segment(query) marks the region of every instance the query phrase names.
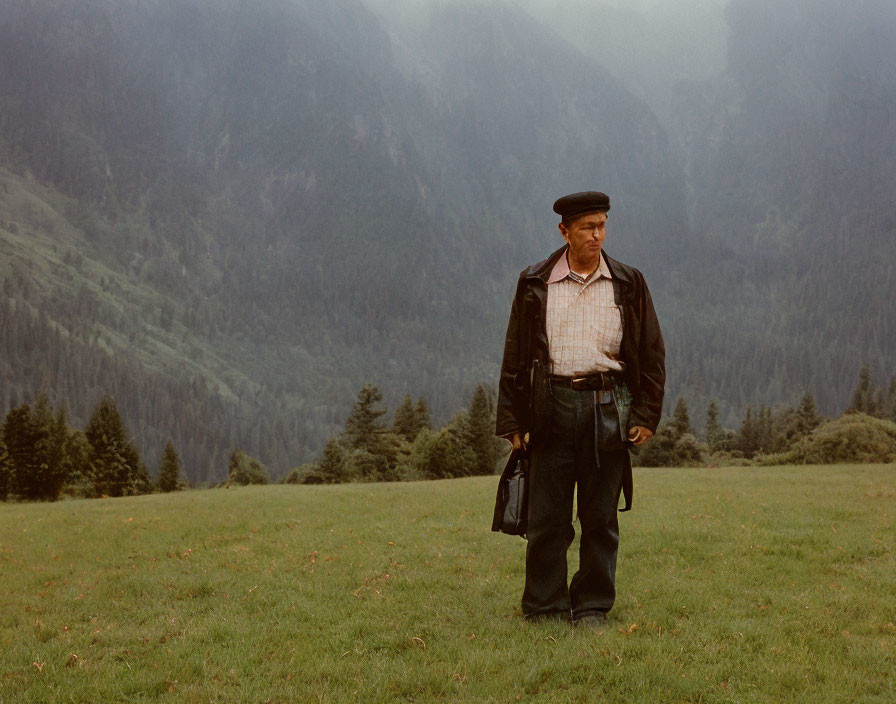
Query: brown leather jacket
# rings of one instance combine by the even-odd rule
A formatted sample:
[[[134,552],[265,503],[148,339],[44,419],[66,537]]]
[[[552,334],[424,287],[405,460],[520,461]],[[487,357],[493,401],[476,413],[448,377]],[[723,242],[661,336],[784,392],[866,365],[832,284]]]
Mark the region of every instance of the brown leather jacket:
[[[515,432],[528,433],[536,441],[548,419],[550,392],[546,377],[550,370],[546,325],[547,280],[555,263],[568,249],[566,245],[545,259],[521,272],[513,302],[505,340],[505,348],[499,383],[496,435],[506,437]],[[633,397],[627,427],[642,426],[655,432],[661,416],[665,384],[664,344],[660,328],[648,289],[640,271],[615,260],[604,253],[613,281],[615,302],[622,307],[624,329],[619,356],[625,365],[625,381]]]

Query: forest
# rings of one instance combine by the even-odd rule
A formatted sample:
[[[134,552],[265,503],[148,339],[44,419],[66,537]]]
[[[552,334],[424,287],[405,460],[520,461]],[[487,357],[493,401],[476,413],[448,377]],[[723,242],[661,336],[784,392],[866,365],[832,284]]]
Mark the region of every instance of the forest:
[[[514,277],[562,244],[550,205],[561,194],[596,188],[612,196],[606,252],[645,273],[667,343],[669,411],[681,397],[701,420],[714,400],[720,424],[738,430],[747,410],[796,408],[807,391],[826,418],[841,414],[863,360],[875,385],[887,383],[896,357],[896,229],[891,202],[896,183],[896,74],[888,70],[896,44],[896,8],[879,0],[849,6],[830,0],[738,0],[667,5],[668,17],[642,7],[501,1],[389,3],[379,0],[260,0],[250,5],[202,0],[112,3],[105,0],[8,0],[0,21],[0,413],[32,403],[44,389],[53,408],[67,407],[70,427],[84,428],[104,395],[114,398],[145,464],[155,470],[170,439],[192,484],[221,482],[236,445],[279,476],[317,459],[343,425],[359,387],[374,382],[392,409],[409,393],[426,398],[436,427],[445,427],[467,404],[478,382],[488,388],[497,376]],[[582,29],[596,22],[604,29],[601,43]]]
[[[497,474],[509,450],[509,443],[495,437],[495,394],[478,384],[468,406],[441,428],[433,428],[429,407],[422,397],[415,402],[407,394],[388,422],[382,394],[374,384],[363,385],[340,432],[329,439],[319,456],[275,479],[261,462],[236,446],[225,450],[229,454],[224,481],[194,483],[201,488],[281,482],[287,484],[332,484],[348,482],[409,481]],[[714,400],[710,405],[701,431],[692,424],[685,399],[679,397],[672,414],[644,446],[632,448],[634,465],[659,467],[896,462],[896,375],[886,389],[875,388],[867,365],[863,366],[848,406],[838,419],[829,419],[818,413],[812,394],[806,393],[795,408],[747,407],[739,429],[723,428]],[[54,408],[43,392],[34,402],[10,409],[0,427],[0,500],[56,500],[63,497],[97,498],[182,490],[192,487],[173,443],[167,439],[152,479],[112,397],[106,396],[98,403],[83,431],[69,427],[65,407]]]

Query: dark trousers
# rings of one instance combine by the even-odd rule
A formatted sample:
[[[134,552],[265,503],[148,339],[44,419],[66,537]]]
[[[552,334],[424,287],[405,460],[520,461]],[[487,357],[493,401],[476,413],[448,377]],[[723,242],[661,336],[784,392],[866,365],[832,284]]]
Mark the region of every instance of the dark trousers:
[[[530,450],[530,476],[526,563],[526,580],[521,609],[527,617],[543,614],[571,615],[574,619],[595,611],[608,611],[615,602],[615,576],[619,537],[617,512],[624,468],[629,460],[628,449],[601,450],[595,418],[596,391],[553,387],[552,392],[552,414],[551,429],[540,442],[536,440]],[[573,496],[577,484],[578,515],[581,526],[580,557],[579,569],[567,587],[567,552],[575,534],[572,522]]]

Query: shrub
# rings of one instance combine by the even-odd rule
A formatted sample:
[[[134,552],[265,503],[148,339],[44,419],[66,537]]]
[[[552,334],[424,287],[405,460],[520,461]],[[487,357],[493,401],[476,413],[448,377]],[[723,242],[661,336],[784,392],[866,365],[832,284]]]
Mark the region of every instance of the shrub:
[[[325,483],[324,479],[321,475],[317,463],[312,462],[300,465],[294,468],[286,475],[282,481],[285,484],[318,484]]]
[[[850,413],[820,425],[801,439],[788,451],[761,459],[764,465],[781,464],[882,463],[896,462],[896,422],[877,418],[860,413]]]
[[[262,484],[268,484],[269,482],[267,471],[259,461],[243,452],[239,448],[235,448],[231,455],[229,466],[228,477],[226,481],[227,485],[235,484],[239,485]]]

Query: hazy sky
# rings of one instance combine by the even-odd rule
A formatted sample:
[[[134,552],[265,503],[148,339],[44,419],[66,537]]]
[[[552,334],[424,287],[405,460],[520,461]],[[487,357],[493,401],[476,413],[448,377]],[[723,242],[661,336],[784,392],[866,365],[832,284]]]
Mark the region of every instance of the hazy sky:
[[[450,5],[481,6],[500,3],[516,5],[600,64],[618,78],[634,93],[646,101],[659,114],[665,113],[677,82],[688,79],[705,80],[723,72],[727,57],[727,25],[724,18],[725,0],[400,0],[362,0],[377,14],[381,16],[399,43],[414,45],[416,36],[425,29],[428,19],[428,8]],[[425,45],[418,45],[417,51],[425,51]]]

